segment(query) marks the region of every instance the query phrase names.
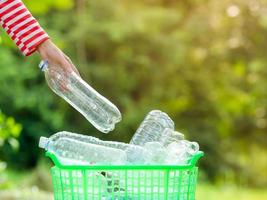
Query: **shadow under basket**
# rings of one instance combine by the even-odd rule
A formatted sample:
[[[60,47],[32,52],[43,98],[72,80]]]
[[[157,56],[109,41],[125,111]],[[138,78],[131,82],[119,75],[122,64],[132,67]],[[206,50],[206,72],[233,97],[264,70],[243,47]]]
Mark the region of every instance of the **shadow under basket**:
[[[62,165],[54,154],[50,152],[46,152],[46,156],[52,160],[55,166],[51,168],[52,180],[53,180],[54,198],[56,200],[195,200],[195,193],[197,181],[198,169],[196,165],[199,159],[204,155],[202,151],[198,151],[187,164],[182,166],[156,165],[145,165],[101,166],[66,166]]]

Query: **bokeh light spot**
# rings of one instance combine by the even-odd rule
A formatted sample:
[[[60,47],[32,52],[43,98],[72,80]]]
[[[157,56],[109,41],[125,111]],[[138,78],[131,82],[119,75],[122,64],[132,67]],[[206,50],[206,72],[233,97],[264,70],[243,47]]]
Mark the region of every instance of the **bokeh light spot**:
[[[234,5],[232,5],[228,7],[227,10],[227,15],[230,17],[235,17],[239,15],[240,14],[240,10],[238,6]]]

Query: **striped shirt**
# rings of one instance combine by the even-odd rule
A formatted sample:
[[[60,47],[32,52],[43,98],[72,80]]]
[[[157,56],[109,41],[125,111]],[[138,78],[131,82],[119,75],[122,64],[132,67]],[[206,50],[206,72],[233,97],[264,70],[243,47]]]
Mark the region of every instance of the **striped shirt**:
[[[36,51],[36,47],[49,38],[45,31],[41,27],[35,18],[31,14],[21,0],[0,0],[0,20],[1,26],[5,29],[7,33],[15,43],[23,54],[26,56],[32,55],[31,54]]]

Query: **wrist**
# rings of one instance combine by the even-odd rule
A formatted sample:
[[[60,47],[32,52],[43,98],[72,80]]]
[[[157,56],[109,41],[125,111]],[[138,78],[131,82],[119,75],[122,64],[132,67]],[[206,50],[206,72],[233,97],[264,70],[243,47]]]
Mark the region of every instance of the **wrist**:
[[[37,47],[37,51],[41,54],[43,54],[49,47],[50,46],[53,44],[51,40],[49,39],[46,40],[39,45]]]

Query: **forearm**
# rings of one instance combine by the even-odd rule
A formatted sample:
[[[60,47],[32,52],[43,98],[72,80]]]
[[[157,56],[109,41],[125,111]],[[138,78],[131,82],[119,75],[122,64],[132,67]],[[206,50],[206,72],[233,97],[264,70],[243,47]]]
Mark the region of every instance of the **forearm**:
[[[0,22],[2,26],[24,55],[28,56],[37,50],[37,47],[42,43],[49,38],[48,36],[36,20],[31,14],[22,2],[21,0],[0,0]]]

